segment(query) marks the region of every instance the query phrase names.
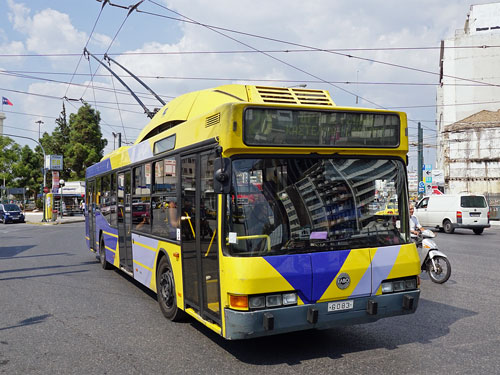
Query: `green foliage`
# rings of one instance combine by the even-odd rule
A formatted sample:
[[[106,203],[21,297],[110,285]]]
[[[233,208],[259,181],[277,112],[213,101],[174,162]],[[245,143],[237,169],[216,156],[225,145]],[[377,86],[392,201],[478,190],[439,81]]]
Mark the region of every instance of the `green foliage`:
[[[27,145],[22,148],[17,160],[13,165],[12,171],[13,175],[17,177],[13,182],[13,187],[26,187],[31,193],[38,192],[40,184],[43,182],[43,177],[41,173],[43,166],[43,159],[28,146]]]
[[[0,136],[0,182],[1,186],[5,180],[5,186],[10,186],[13,180],[15,175],[13,173],[14,165],[18,158],[20,151],[20,146],[10,138],[2,136]]]
[[[104,148],[107,144],[107,140],[102,138],[100,126],[100,113],[85,103],[76,114],[70,114],[68,123],[64,104],[60,115],[56,120],[56,126],[51,135],[44,131],[40,141],[44,148],[46,155],[63,155],[63,162],[64,170],[60,172],[60,178],[67,180],[83,180],[85,176],[85,169],[102,158]],[[22,187],[29,188],[31,194],[38,193],[40,185],[43,181],[43,176],[41,172],[43,165],[43,152],[40,146],[36,146],[34,152],[28,145],[22,148],[15,142],[9,138],[0,136],[0,186],[5,181],[7,187]],[[50,181],[50,173],[48,173],[46,181]]]
[[[100,126],[100,113],[92,108],[86,103],[78,110],[77,114],[71,114],[69,120],[69,145],[66,155],[66,164],[71,170],[71,178],[76,179],[84,179],[85,175],[85,169],[100,160],[103,156],[103,150],[107,144],[107,140],[102,138]]]

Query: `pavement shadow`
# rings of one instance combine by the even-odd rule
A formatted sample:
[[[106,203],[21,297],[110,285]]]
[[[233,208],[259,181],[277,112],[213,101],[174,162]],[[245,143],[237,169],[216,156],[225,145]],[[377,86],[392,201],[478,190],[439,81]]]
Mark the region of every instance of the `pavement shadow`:
[[[431,344],[432,340],[445,336],[450,332],[450,326],[457,321],[478,314],[473,311],[427,300],[420,298],[418,311],[414,314],[384,319],[368,324],[342,327],[325,330],[311,330],[253,339],[236,341],[227,341],[196,321],[193,326],[237,359],[248,364],[263,366],[281,364],[296,365],[312,359],[325,358],[337,359],[349,354],[383,348],[390,350],[396,349],[400,346],[413,343]]]
[[[0,327],[0,331],[26,326],[37,324],[44,322],[48,317],[53,316],[50,314],[45,314],[37,316],[26,319],[23,320],[14,325],[5,327]]]
[[[0,259],[3,258],[10,258],[14,257],[19,254],[32,248],[36,246],[37,245],[25,245],[21,246],[0,246]]]

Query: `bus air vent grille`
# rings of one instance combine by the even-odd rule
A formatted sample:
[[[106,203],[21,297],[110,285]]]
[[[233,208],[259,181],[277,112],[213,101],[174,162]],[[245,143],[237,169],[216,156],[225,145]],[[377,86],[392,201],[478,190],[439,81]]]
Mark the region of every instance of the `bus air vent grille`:
[[[298,88],[287,88],[275,87],[255,86],[263,102],[268,103],[287,104],[291,104],[323,106],[333,106],[334,104],[327,92],[323,90],[314,90]]]
[[[207,128],[215,125],[219,123],[220,123],[220,113],[217,113],[217,114],[210,116],[206,118],[206,122],[205,127]]]

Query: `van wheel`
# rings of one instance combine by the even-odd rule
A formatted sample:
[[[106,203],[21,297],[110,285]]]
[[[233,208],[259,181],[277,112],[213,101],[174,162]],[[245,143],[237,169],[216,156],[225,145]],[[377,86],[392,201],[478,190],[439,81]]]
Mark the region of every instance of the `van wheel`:
[[[448,234],[452,234],[454,232],[454,228],[452,224],[449,220],[445,220],[444,224],[443,225],[444,232]]]
[[[479,235],[483,233],[484,229],[485,228],[477,228],[473,229],[473,232],[477,235]]]

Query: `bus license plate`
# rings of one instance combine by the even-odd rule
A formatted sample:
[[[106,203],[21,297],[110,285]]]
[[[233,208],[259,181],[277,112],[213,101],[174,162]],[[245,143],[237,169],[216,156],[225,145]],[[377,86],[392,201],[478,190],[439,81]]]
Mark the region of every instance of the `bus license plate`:
[[[354,304],[354,300],[344,300],[346,301],[332,302],[328,303],[328,312],[347,310],[353,309]]]

